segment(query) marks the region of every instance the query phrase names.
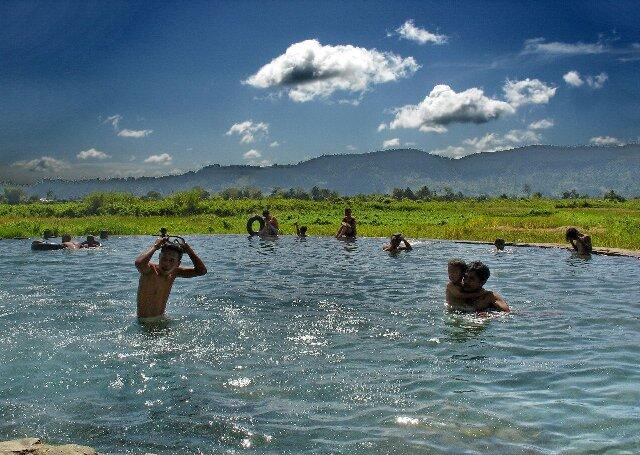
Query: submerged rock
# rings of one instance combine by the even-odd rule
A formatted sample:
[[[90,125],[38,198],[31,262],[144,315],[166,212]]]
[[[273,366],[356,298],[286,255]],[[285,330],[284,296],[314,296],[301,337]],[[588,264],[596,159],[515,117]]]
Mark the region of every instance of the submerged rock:
[[[38,438],[24,438],[8,441],[0,442],[0,455],[99,455],[96,451],[90,447],[73,444],[59,445],[58,446],[45,444]]]

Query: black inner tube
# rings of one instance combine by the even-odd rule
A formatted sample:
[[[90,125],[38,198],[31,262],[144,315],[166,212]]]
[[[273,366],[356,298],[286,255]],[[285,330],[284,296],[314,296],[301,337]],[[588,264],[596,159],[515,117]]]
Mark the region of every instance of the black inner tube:
[[[31,249],[33,250],[44,251],[55,250],[59,250],[64,248],[64,245],[60,244],[51,243],[40,241],[33,241],[31,245]]]
[[[247,224],[247,231],[250,236],[258,235],[259,231],[263,229],[265,224],[264,218],[259,215],[255,215],[248,219]],[[254,231],[253,229],[253,225],[257,220],[258,222],[260,227],[258,231]]]

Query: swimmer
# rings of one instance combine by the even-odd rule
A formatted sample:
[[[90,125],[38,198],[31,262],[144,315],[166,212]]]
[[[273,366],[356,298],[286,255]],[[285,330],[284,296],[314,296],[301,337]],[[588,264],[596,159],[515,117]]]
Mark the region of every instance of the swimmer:
[[[258,235],[263,236],[277,236],[279,232],[279,226],[278,221],[275,216],[271,215],[268,209],[263,210],[264,227],[259,231]]]
[[[479,261],[476,261],[469,264],[464,275],[462,286],[464,292],[469,293],[475,293],[484,292],[485,294],[476,298],[472,298],[472,302],[474,311],[487,311],[494,310],[506,312],[510,312],[509,306],[500,295],[492,291],[484,290],[483,287],[490,275],[490,270],[485,264]]]
[[[181,246],[169,242],[168,237],[159,237],[149,249],[138,256],[135,261],[135,265],[140,274],[137,296],[137,317],[144,318],[162,316],[165,311],[169,295],[175,278],[190,278],[205,275],[207,270],[204,264],[195,252],[186,242]],[[180,262],[184,251],[187,253],[195,266],[191,268],[180,267]],[[161,250],[158,264],[149,262],[157,250]]]
[[[391,236],[389,243],[383,246],[383,250],[392,253],[398,252],[403,250],[408,251],[412,250],[411,246],[401,233],[396,233]],[[403,244],[401,247],[401,242]]]
[[[64,248],[71,249],[78,249],[80,248],[80,244],[72,241],[72,238],[70,234],[63,234],[62,239],[61,237],[61,242],[64,247]]]
[[[504,251],[505,245],[506,243],[504,239],[500,238],[496,238],[494,242],[494,246],[496,247],[496,251]]]
[[[293,225],[296,227],[296,233],[299,238],[306,238],[307,236],[306,231],[307,233],[307,226],[299,226],[297,222]]]
[[[591,254],[592,250],[592,244],[590,236],[580,233],[577,228],[571,227],[566,230],[566,239],[572,246],[579,256],[587,256]]]
[[[446,287],[446,299],[448,307],[454,310],[469,312],[475,311],[473,307],[472,300],[475,298],[485,297],[487,291],[472,292],[464,291],[462,283],[463,279],[468,268],[467,264],[461,259],[451,259],[448,263],[448,270],[449,282]]]
[[[88,235],[85,241],[81,243],[80,243],[79,247],[82,248],[97,248],[102,246],[101,243],[97,241],[93,235]]]
[[[335,237],[338,238],[356,238],[356,219],[352,217],[352,213],[350,208],[345,208],[344,212],[344,216],[342,220],[341,225]]]

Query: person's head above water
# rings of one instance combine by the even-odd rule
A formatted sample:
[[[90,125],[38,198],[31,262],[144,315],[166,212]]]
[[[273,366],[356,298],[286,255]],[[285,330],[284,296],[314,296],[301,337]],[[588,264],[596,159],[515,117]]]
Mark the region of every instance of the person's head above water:
[[[570,228],[567,228],[565,236],[567,241],[574,240],[578,238],[579,238],[580,234],[577,228],[573,227],[568,227]]]
[[[401,242],[403,237],[402,233],[395,233],[391,236],[390,240],[390,244],[394,246],[398,246]]]
[[[467,269],[467,264],[461,259],[452,259],[448,261],[448,266],[447,268],[450,281],[454,283],[461,283],[465,273]]]
[[[180,265],[181,259],[183,255],[183,249],[179,245],[172,243],[165,243],[160,250],[159,263],[160,268],[165,272],[169,272]]]
[[[494,242],[494,244],[498,250],[504,250],[505,245],[506,243],[504,239],[500,238],[496,238]]]
[[[262,213],[263,217],[269,217],[270,213],[268,209],[264,209]]]
[[[301,235],[306,235],[307,230],[307,226],[301,226],[299,229],[300,236]]]
[[[468,265],[466,272],[464,276],[463,285],[466,290],[478,290],[483,287],[490,275],[490,271],[488,267],[483,262],[479,261],[474,261]]]
[[[62,235],[61,241],[62,243],[71,242],[72,240],[72,238],[70,234],[65,233],[65,234]]]

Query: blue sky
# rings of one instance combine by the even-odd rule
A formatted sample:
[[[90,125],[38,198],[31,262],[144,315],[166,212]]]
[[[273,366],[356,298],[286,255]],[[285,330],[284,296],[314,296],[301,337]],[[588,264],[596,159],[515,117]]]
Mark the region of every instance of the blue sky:
[[[640,119],[640,28],[640,5],[636,2],[298,2],[17,2],[0,2],[0,178],[24,181],[57,176],[72,178],[95,176],[156,175],[195,169],[211,163],[263,165],[293,163],[323,154],[360,153],[386,148],[411,147],[453,158],[533,143],[558,144],[619,144],[638,140]]]

